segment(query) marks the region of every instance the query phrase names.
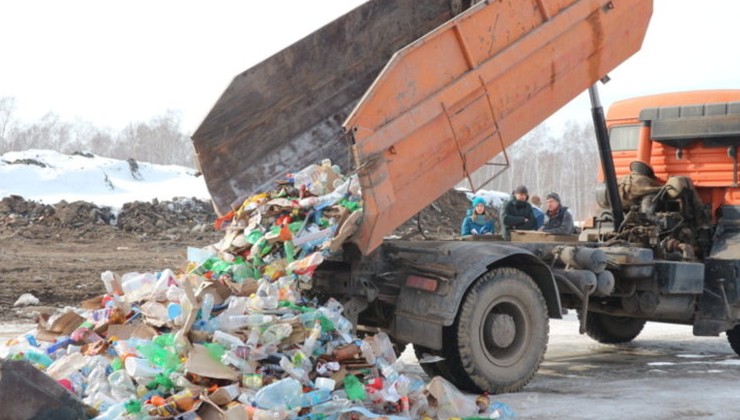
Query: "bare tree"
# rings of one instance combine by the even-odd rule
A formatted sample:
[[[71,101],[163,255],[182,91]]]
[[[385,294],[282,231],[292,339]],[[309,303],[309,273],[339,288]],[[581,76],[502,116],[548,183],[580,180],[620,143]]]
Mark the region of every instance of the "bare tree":
[[[14,123],[14,119],[13,115],[16,109],[16,100],[12,97],[2,97],[0,100],[0,151],[5,153],[8,141],[8,134]]]
[[[510,161],[510,167],[484,188],[506,192],[510,192],[521,183],[527,186],[531,194],[537,194],[543,196],[550,192],[559,192],[564,205],[569,207],[576,218],[581,219],[591,215],[596,202],[593,194],[597,181],[598,167],[598,156],[592,128],[588,124],[569,121],[565,126],[561,133],[557,133],[545,124],[541,124],[507,149],[507,153]],[[473,178],[476,185],[494,174],[501,167],[485,167],[475,173]],[[503,156],[497,156],[493,161],[502,162]],[[460,186],[468,186],[465,182]]]
[[[112,151],[112,157],[123,159],[133,158],[137,160],[163,164],[175,164],[187,166],[192,166],[194,153],[188,136],[179,131],[180,123],[180,116],[176,113],[169,111],[163,115],[154,118],[147,123],[131,123],[120,133],[115,142],[115,146]]]

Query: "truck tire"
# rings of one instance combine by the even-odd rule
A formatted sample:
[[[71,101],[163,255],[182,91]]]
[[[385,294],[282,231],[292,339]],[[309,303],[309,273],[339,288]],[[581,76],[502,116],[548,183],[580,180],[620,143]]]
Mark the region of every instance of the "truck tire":
[[[460,388],[472,392],[506,393],[520,390],[533,378],[543,360],[548,340],[549,328],[547,307],[543,295],[530,276],[517,269],[509,268],[499,268],[488,272],[475,282],[464,298],[455,323],[447,331],[444,354],[448,358],[437,367],[447,379]]]
[[[733,329],[726,331],[727,339],[732,348],[739,357],[740,355],[740,325],[736,325]]]
[[[605,344],[617,344],[629,342],[636,338],[642,330],[647,320],[635,318],[614,316],[605,314],[589,312],[586,321],[586,334],[591,338],[598,342]],[[578,311],[578,316],[581,320],[581,311]]]

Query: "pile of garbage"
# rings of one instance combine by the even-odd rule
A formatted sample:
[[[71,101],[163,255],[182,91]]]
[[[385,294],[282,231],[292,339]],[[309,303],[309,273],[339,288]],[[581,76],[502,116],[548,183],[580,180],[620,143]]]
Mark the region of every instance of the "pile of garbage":
[[[340,250],[361,219],[362,199],[357,176],[345,176],[327,161],[312,165],[277,183],[274,190],[247,198],[239,208],[216,221],[215,226],[225,234],[216,244],[203,248],[188,248],[188,265],[180,270],[165,269],[157,273],[127,273],[121,276],[109,271],[100,274],[107,293],[84,302],[81,308],[69,308],[39,323],[35,331],[7,342],[0,353],[6,360],[27,360],[94,410],[98,419],[130,418],[227,419],[440,418],[509,418],[514,415],[507,406],[490,401],[487,396],[468,397],[440,376],[426,382],[422,376],[406,372],[386,333],[357,337],[341,303],[333,299],[323,302],[308,298],[315,268]]]

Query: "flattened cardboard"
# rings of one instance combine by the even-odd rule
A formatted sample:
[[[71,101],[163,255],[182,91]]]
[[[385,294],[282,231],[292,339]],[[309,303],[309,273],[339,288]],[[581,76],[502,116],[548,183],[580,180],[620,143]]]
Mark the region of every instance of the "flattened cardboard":
[[[230,380],[235,381],[239,380],[236,372],[227,366],[211,357],[206,347],[200,344],[193,344],[193,349],[189,352],[187,362],[185,366],[186,372],[209,378]]]
[[[157,335],[157,331],[151,327],[142,323],[132,325],[125,324],[127,325],[116,324],[108,326],[107,338],[115,337],[120,340],[124,340],[133,337],[150,340]]]
[[[236,399],[239,395],[239,389],[236,384],[232,384],[232,385],[220,387],[214,392],[207,396],[212,402],[219,406],[224,406]]]
[[[37,334],[36,339],[44,341],[53,341],[58,337],[62,335],[69,335],[81,324],[85,322],[85,318],[72,311],[68,311],[58,317],[50,324],[49,324],[40,320],[37,329]]]

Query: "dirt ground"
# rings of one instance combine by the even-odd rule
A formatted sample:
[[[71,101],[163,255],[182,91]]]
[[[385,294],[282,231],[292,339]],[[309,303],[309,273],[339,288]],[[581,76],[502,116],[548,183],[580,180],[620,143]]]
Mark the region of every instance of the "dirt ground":
[[[209,203],[191,199],[170,202],[134,203],[125,204],[120,214],[115,215],[107,208],[100,208],[88,202],[60,203],[53,206],[40,204],[14,196],[0,199],[0,315],[0,321],[31,321],[41,313],[68,306],[79,306],[83,300],[103,294],[105,290],[99,275],[108,269],[121,275],[130,272],[157,272],[167,268],[177,271],[186,268],[187,247],[201,247],[218,242],[224,234],[213,229],[213,222],[217,217]],[[397,229],[395,235],[409,238],[422,239],[428,237],[450,238],[459,233],[459,227],[469,202],[462,193],[452,190],[421,212],[421,224],[415,217]],[[40,304],[26,307],[12,307],[23,293],[29,293],[39,299]]]

